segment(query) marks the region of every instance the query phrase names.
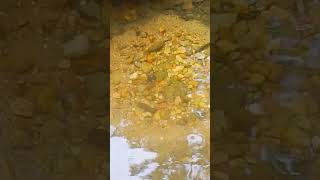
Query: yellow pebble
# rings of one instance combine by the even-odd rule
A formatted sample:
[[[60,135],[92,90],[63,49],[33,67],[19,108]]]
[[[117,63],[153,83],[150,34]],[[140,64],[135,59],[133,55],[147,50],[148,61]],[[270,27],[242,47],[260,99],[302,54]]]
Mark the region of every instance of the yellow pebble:
[[[164,27],[160,27],[159,30],[160,33],[164,33],[166,31]]]

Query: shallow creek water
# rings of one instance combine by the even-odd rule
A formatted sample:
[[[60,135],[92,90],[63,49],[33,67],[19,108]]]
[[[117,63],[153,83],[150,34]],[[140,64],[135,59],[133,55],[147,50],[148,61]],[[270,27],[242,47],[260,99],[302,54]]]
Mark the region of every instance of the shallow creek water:
[[[110,65],[111,75],[111,85],[110,89],[111,101],[110,130],[111,162],[111,179],[145,179],[156,180],[161,179],[165,180],[174,179],[203,180],[210,179],[210,64],[210,51],[207,45],[210,41],[210,31],[209,26],[198,20],[184,20],[172,10],[151,9],[150,11],[144,11],[146,16],[129,23],[122,24],[117,22],[111,23],[111,29],[114,33],[111,37],[110,51],[111,61]]]

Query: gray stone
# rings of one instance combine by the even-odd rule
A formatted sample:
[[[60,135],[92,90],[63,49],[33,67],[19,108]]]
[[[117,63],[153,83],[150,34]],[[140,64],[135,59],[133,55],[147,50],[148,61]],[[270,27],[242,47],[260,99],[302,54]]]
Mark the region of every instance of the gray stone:
[[[95,2],[94,1],[90,1],[90,2],[80,7],[80,12],[86,16],[89,17],[99,19],[99,18],[101,14],[101,9],[99,5]]]
[[[80,34],[82,35],[75,36],[74,39],[71,40],[66,42],[63,46],[64,52],[64,56],[72,58],[78,58],[87,54],[88,54],[90,45],[89,40],[89,39],[86,35]]]
[[[247,105],[246,109],[250,112],[257,115],[262,114],[264,113],[262,105],[260,103],[256,102],[257,103],[254,103]]]

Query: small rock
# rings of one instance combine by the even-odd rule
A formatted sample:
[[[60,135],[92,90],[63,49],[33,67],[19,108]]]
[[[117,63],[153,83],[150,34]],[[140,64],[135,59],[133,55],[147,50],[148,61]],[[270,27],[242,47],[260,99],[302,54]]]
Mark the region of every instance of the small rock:
[[[18,98],[11,102],[10,107],[14,114],[26,117],[32,117],[34,109],[34,107],[33,103],[25,99],[22,98]]]
[[[173,68],[173,71],[176,72],[180,71],[184,69],[184,66],[176,66],[174,70]]]
[[[176,51],[175,53],[178,54],[185,54],[186,52],[186,48],[182,47],[179,47]]]
[[[160,111],[157,111],[153,116],[155,120],[160,120],[161,119],[161,115]]]
[[[90,2],[80,7],[80,13],[81,13],[86,16],[92,18],[94,18],[99,19],[101,12],[100,6],[94,1],[90,1]]]
[[[70,68],[71,64],[70,60],[68,59],[63,59],[60,63],[59,61],[58,67],[62,69],[66,69]]]
[[[121,98],[120,97],[120,94],[116,92],[115,93],[114,92],[112,96],[117,99]]]
[[[152,65],[148,63],[144,63],[141,68],[141,70],[145,73],[147,73],[152,70]]]
[[[128,77],[132,80],[134,80],[138,78],[138,73],[136,72],[132,74]]]
[[[159,30],[160,33],[164,33],[166,30],[164,27],[160,27]]]
[[[87,55],[89,51],[89,38],[85,35],[82,34],[75,37],[71,40],[65,43],[64,43],[63,47],[64,51],[64,56],[72,58],[78,58],[82,56]]]
[[[250,104],[245,108],[252,113],[257,115],[262,114],[264,113],[262,105],[259,103],[258,102]]]
[[[182,101],[180,97],[181,96],[178,96],[176,97],[174,103],[175,101],[175,105],[179,105]]]
[[[153,108],[149,105],[144,103],[138,103],[137,106],[143,110],[147,112],[155,113],[156,111],[157,110]]]
[[[205,59],[205,54],[201,53],[196,53],[195,56],[196,59],[201,60]]]
[[[164,49],[164,54],[169,55],[171,51],[170,47],[166,46]]]
[[[176,59],[178,63],[179,62],[183,61],[182,57],[178,55],[176,55]]]

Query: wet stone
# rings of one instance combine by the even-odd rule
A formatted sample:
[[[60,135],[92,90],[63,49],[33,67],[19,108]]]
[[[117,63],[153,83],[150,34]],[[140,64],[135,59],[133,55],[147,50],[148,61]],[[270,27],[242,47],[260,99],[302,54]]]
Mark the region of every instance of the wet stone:
[[[17,115],[23,116],[26,117],[32,117],[32,116],[34,112],[34,107],[33,103],[25,99],[21,98],[16,98],[18,99],[13,100],[10,105],[11,110]]]
[[[101,13],[101,9],[99,5],[94,1],[90,0],[92,1],[90,1],[84,5],[83,4],[80,8],[80,13],[81,13],[85,16],[91,18],[93,18],[100,19]]]
[[[60,61],[58,65],[58,67],[62,69],[66,69],[70,68],[71,64],[70,60],[66,59],[64,59]]]
[[[68,41],[67,42],[63,44],[64,54],[64,56],[72,58],[78,58],[80,57],[88,54],[90,45],[89,44],[89,39],[86,35],[80,34],[82,35],[75,36],[72,40]]]

